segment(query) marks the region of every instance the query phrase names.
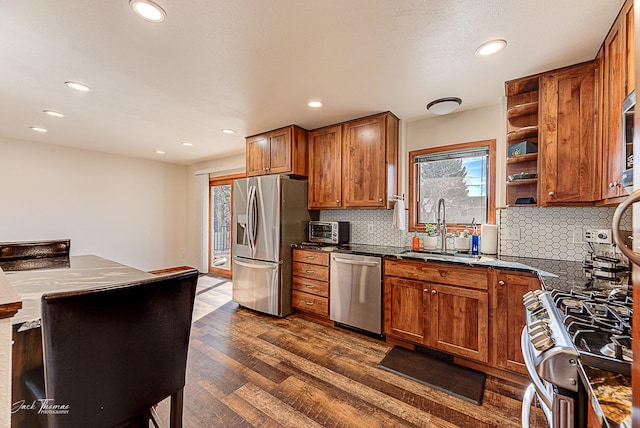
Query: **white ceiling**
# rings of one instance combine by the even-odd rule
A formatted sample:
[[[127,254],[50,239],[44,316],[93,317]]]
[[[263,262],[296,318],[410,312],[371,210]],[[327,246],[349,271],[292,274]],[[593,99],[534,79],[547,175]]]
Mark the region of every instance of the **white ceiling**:
[[[143,21],[131,11],[128,0],[0,0],[0,136],[37,141],[184,164],[244,152],[244,137],[293,123],[310,129],[387,110],[408,121],[429,117],[424,105],[437,98],[454,95],[463,99],[463,110],[499,102],[504,92],[504,81],[594,58],[624,0],[240,0],[156,0],[167,12],[167,20],[159,25]],[[507,39],[507,49],[492,57],[477,58],[473,52],[481,43],[494,38]],[[62,84],[68,80],[82,81],[93,87],[90,93],[78,93]],[[321,99],[326,106],[315,111],[305,105],[309,99]],[[61,120],[44,115],[42,109],[59,110],[67,116]],[[29,126],[48,127],[48,134],[35,134]],[[223,127],[238,131],[232,136],[221,133]],[[153,154],[157,148],[167,151],[164,156]],[[193,142],[194,147],[182,147],[181,141]]]

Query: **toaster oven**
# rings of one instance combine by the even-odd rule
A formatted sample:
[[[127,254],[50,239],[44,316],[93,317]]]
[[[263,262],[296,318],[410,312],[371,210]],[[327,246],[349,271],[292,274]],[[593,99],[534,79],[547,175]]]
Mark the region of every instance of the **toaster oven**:
[[[350,238],[350,222],[334,221],[309,221],[309,241],[315,243],[338,244],[345,244],[349,242]]]

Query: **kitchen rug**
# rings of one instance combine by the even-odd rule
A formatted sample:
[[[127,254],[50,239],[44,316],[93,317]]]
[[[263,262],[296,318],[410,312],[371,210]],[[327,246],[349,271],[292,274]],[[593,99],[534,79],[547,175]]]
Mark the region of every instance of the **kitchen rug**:
[[[413,351],[397,346],[390,351],[378,365],[379,368],[413,380],[461,399],[478,405],[482,404],[486,375],[477,371],[435,358],[425,353]]]

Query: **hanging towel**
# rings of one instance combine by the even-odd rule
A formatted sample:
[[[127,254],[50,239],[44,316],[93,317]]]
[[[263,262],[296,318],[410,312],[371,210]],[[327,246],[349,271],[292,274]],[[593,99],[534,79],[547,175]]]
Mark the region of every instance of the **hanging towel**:
[[[395,202],[394,208],[392,226],[394,229],[401,230],[405,230],[406,226],[405,217],[405,205],[403,200],[399,200]]]

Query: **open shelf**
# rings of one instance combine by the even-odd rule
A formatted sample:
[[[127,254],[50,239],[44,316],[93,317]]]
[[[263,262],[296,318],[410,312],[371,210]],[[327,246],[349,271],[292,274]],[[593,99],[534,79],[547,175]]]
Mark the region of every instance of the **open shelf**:
[[[537,178],[533,178],[529,179],[524,179],[509,181],[507,181],[507,186],[519,186],[533,184],[537,184],[538,180]]]
[[[507,141],[510,143],[533,138],[537,139],[538,131],[538,127],[539,126],[535,125],[528,126],[522,127],[518,129],[507,134]]]
[[[514,106],[508,109],[507,116],[508,120],[512,120],[524,116],[536,114],[538,113],[538,101],[521,104]]]
[[[538,155],[538,153],[530,153],[532,154],[516,155],[507,158],[507,163],[509,164],[513,164],[526,162],[533,161],[537,161]]]

